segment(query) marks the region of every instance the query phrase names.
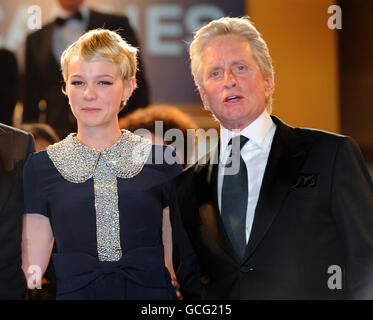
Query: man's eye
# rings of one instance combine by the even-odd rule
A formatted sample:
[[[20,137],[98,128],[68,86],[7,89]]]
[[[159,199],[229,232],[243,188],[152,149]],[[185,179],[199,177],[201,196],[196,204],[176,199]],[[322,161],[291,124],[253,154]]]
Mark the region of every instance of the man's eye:
[[[211,73],[211,77],[214,78],[219,77],[220,76],[220,72],[219,71],[215,71]]]
[[[237,70],[240,71],[244,71],[245,70],[245,66],[241,65],[237,67]]]

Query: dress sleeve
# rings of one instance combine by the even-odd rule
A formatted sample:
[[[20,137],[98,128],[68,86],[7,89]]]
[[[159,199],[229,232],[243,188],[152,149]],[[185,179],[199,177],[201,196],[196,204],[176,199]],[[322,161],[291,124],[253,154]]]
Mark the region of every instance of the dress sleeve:
[[[41,174],[36,157],[39,155],[37,154],[30,154],[25,164],[23,171],[23,185],[24,195],[25,209],[25,213],[32,214],[40,214],[49,217],[48,210],[47,202],[45,196],[42,192],[40,184],[40,178]]]
[[[174,178],[179,175],[182,171],[182,166],[178,160],[175,160],[175,163],[168,165],[167,166],[167,179],[164,183],[162,189],[162,208],[165,208],[169,206],[169,205],[171,190]],[[167,148],[169,152],[172,152],[173,158],[176,159],[177,155],[176,156],[176,152],[177,151],[169,149],[172,147],[168,146],[164,148],[164,154],[166,154],[166,152]],[[165,163],[167,163],[166,160]]]

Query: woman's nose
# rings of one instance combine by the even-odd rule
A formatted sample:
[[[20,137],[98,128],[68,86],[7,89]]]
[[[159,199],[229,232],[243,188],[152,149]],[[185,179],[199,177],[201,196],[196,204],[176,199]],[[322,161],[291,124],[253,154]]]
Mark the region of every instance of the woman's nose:
[[[87,85],[84,91],[84,98],[90,100],[91,100],[96,98],[96,93],[92,85]]]

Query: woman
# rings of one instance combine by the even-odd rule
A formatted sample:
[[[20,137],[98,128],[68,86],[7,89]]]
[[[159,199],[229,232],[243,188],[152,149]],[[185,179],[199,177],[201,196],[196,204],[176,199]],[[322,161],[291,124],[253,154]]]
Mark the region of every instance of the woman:
[[[171,179],[182,170],[178,164],[170,165],[165,160],[154,162],[155,156],[171,154],[165,146],[152,146],[151,142],[124,130],[120,131],[117,114],[136,88],[136,59],[137,49],[129,45],[116,33],[108,30],[91,30],[66,49],[61,58],[61,67],[66,86],[65,90],[73,113],[77,120],[78,130],[60,142],[48,147],[47,151],[34,154],[27,161],[24,171],[24,185],[26,213],[24,217],[23,244],[23,268],[28,278],[29,287],[35,286],[35,274],[30,276],[31,270],[45,271],[54,238],[59,252],[52,255],[57,279],[57,299],[175,299],[176,295],[171,283],[170,275],[165,266],[165,259],[172,273],[171,255],[171,232],[169,224],[168,197]]]

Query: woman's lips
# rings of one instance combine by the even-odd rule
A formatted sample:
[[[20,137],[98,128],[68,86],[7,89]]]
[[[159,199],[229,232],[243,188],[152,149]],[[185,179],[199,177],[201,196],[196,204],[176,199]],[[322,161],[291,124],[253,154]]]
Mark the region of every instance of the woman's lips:
[[[88,107],[84,107],[83,109],[82,107],[82,111],[90,113],[92,113],[96,112],[100,110],[99,108]]]

